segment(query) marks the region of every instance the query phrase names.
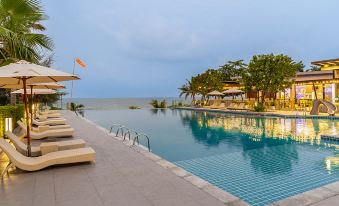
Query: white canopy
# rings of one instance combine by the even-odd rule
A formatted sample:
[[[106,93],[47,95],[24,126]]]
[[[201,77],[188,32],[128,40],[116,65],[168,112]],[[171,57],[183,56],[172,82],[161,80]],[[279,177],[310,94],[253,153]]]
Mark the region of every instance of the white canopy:
[[[72,80],[76,80],[80,79],[77,76],[67,73],[42,66],[27,62],[27,61],[22,60],[15,63],[10,64],[2,67],[0,67],[0,86],[4,86],[10,84],[18,84],[22,85],[22,78],[26,78],[26,84],[28,85],[34,83],[54,82]]]
[[[231,89],[226,90],[222,93],[225,94],[241,94],[246,93],[242,90],[233,88]]]
[[[215,90],[216,91],[213,91],[207,94],[209,96],[223,96],[224,94],[220,92]]]
[[[33,89],[33,95],[38,94],[55,94],[56,92],[55,90],[49,89]],[[17,90],[10,93],[14,94],[23,94],[24,92],[24,90],[22,89]],[[32,90],[28,89],[26,90],[27,94],[31,95],[31,91]]]

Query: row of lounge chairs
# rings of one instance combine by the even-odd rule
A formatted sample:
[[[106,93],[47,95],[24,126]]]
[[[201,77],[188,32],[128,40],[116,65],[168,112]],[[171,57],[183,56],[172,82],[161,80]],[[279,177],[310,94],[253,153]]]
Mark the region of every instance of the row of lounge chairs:
[[[9,131],[6,132],[6,137],[11,141],[9,142],[4,139],[0,139],[0,155],[5,153],[9,159],[9,163],[2,173],[2,177],[7,173],[10,168],[16,167],[26,171],[33,171],[40,170],[49,166],[64,164],[88,162],[95,162],[95,151],[90,147],[86,147],[86,142],[81,139],[74,139],[51,142],[51,141],[35,144],[31,148],[31,155],[29,158],[28,155],[27,146],[23,138],[27,133],[27,126],[21,121],[17,121],[20,129],[21,137]],[[30,133],[32,141],[36,141],[42,139],[51,137],[55,138],[64,137],[72,137],[74,133],[74,129],[69,125],[66,124],[66,120],[62,118],[58,112],[52,111],[44,111],[46,112],[41,112],[37,118],[33,120],[34,127],[32,127]],[[65,124],[60,124],[62,120]]]
[[[245,103],[231,103],[230,105],[226,106],[227,105],[223,102],[220,102],[214,101],[211,105],[207,106],[205,106],[205,108],[218,109],[224,109],[236,111],[238,110],[239,111],[248,111],[251,110],[246,107]]]

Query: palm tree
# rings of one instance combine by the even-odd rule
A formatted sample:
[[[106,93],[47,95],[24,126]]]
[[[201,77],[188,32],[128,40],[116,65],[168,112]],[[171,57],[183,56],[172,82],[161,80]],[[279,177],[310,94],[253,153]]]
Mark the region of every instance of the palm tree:
[[[71,108],[71,111],[74,111],[77,116],[79,111],[80,113],[84,108],[85,106],[82,104],[76,104],[72,102],[71,103],[70,107],[71,106],[70,110]]]
[[[5,64],[16,60],[23,59],[35,63],[39,63],[44,55],[43,52],[46,50],[52,50],[53,46],[52,40],[46,35],[39,33],[45,30],[45,28],[40,22],[47,19],[40,6],[39,0],[0,0],[0,50],[0,64]]]
[[[192,99],[192,103],[195,104],[195,98],[198,92],[198,87],[194,80],[193,81],[193,77],[191,81],[187,80],[186,79],[187,83],[180,88],[178,89],[181,91],[179,97],[181,97],[185,95],[185,100],[190,96]]]

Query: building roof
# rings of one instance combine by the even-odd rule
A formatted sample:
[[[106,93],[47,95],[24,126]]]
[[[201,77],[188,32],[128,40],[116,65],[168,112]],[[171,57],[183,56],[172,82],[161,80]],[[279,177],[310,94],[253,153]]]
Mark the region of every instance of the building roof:
[[[339,58],[335,59],[331,59],[318,61],[311,62],[311,64],[318,66],[324,67],[329,66],[339,66]]]
[[[326,71],[322,71],[304,72],[298,72],[295,79],[296,82],[303,82],[314,81],[329,80],[333,80],[334,78],[334,74],[332,70],[324,70]]]

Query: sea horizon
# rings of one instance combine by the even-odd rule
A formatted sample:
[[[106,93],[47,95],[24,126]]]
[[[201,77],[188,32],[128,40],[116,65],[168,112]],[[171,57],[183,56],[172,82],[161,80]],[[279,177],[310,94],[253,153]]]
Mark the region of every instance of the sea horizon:
[[[159,101],[166,100],[168,106],[173,104],[171,103],[175,102],[190,103],[190,98],[184,99],[186,98],[174,97],[128,97],[122,98],[124,97],[100,98],[85,98],[83,97],[79,98],[64,98],[62,101],[62,108],[66,108],[66,103],[69,102],[73,102],[77,104],[82,104],[84,105],[86,110],[102,110],[129,109],[130,106],[137,106],[141,108],[142,109],[149,109],[153,107],[149,104],[151,100],[155,99]],[[58,107],[60,104],[60,102],[58,102]]]

